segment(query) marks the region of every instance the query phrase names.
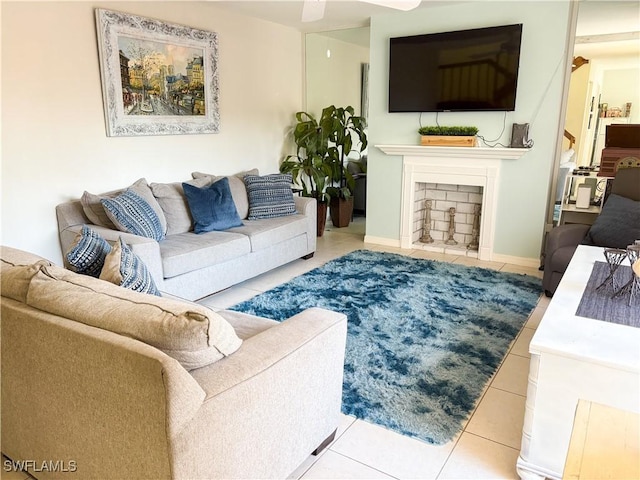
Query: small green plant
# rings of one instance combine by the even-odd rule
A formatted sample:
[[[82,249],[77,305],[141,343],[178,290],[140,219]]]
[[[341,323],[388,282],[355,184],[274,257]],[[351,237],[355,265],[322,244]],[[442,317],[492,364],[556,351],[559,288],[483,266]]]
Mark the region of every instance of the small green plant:
[[[421,127],[418,131],[419,135],[430,136],[438,135],[441,136],[475,136],[478,132],[478,128],[471,126],[427,126]]]

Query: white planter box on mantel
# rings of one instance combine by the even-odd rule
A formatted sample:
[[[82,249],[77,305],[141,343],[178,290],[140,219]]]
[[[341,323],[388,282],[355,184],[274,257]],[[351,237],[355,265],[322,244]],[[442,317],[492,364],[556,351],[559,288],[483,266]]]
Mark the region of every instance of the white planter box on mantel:
[[[493,250],[498,196],[497,188],[502,160],[517,160],[530,150],[526,148],[450,147],[407,145],[375,145],[386,155],[403,156],[402,191],[400,229],[400,247],[406,249],[419,248],[447,252],[446,247],[437,247],[430,244],[413,244],[414,202],[417,183],[431,183],[456,185],[479,186],[483,189],[481,220],[477,256],[481,260],[493,260]],[[475,252],[468,251],[466,255],[475,256]]]

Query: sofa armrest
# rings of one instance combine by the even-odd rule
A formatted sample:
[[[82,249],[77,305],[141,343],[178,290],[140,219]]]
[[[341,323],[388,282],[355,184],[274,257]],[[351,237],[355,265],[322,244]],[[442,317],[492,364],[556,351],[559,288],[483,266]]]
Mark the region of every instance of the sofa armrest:
[[[197,465],[203,469],[190,474],[199,478],[285,478],[301,463],[339,426],[347,323],[345,315],[313,307],[245,340],[238,351],[214,364],[190,372],[208,394],[201,409],[189,428],[185,428],[176,443],[185,452],[185,458],[199,458],[206,452],[224,451],[224,455],[218,455],[211,471],[202,463]],[[221,431],[222,427],[225,434],[201,436],[198,432]],[[277,452],[277,460],[269,462],[268,451]],[[247,455],[246,452],[263,452],[259,455]],[[187,474],[178,468],[177,473]]]
[[[294,200],[297,212],[304,215],[314,215],[315,217],[317,211],[316,206],[316,198],[298,196],[294,196]]]
[[[312,253],[316,251],[317,231],[317,215],[318,211],[316,198],[295,196],[294,199],[297,212],[304,215],[307,219],[307,229],[308,253]]]
[[[567,246],[572,246],[580,244],[586,235],[590,227],[589,225],[577,224],[565,224],[553,228],[549,233],[546,241],[545,256],[550,258],[557,249]]]
[[[239,350],[222,360],[213,364],[191,372],[194,377],[203,387],[207,393],[208,398],[215,396],[261,373],[297,349],[303,348],[321,334],[326,333],[334,337],[334,353],[342,358],[339,364],[343,363],[346,338],[346,315],[319,308],[310,308],[256,335],[245,340]]]
[[[162,291],[164,284],[164,277],[159,243],[153,239],[136,235],[91,224],[86,224],[93,230],[111,243],[117,242],[120,237],[130,246],[132,250],[142,261],[148,269],[158,289]],[[82,224],[69,226],[59,233],[63,258],[66,266],[68,267],[65,256],[67,251],[70,249],[76,237],[82,231]]]
[[[205,397],[204,391],[178,362],[157,349],[139,341],[38,310],[2,296],[2,452],[15,459],[60,460],[75,459],[77,466],[76,478],[171,478],[171,441],[197,414]]]
[[[576,224],[566,224],[553,228],[547,235],[544,253],[544,265],[543,288],[548,297],[553,295],[576,248],[583,240],[590,227],[588,225]]]

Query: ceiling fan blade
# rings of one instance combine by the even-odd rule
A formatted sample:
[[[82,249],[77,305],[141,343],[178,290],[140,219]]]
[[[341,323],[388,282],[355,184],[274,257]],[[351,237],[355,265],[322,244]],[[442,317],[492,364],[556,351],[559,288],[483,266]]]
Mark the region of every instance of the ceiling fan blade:
[[[322,19],[324,15],[326,0],[305,0],[303,4],[302,17],[302,22],[313,22]]]
[[[360,1],[390,8],[406,11],[412,10],[420,5],[421,0],[358,0]]]

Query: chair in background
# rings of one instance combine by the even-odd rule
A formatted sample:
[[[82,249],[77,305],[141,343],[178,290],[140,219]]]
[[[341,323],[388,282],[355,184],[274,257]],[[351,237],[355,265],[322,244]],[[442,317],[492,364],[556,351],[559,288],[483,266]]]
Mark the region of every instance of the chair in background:
[[[636,240],[640,240],[640,168],[619,168],[612,183],[611,191],[605,201],[602,210],[592,226],[579,224],[567,224],[556,227],[550,231],[547,237],[545,248],[543,285],[543,289],[546,295],[552,297],[578,245],[585,244],[615,248],[624,248]]]
[[[352,175],[355,181],[355,185],[353,194],[354,198],[354,205],[353,209],[355,213],[366,215],[366,201],[367,179],[366,166],[367,168],[367,157],[363,156],[360,160],[350,160],[347,165],[347,169]]]

